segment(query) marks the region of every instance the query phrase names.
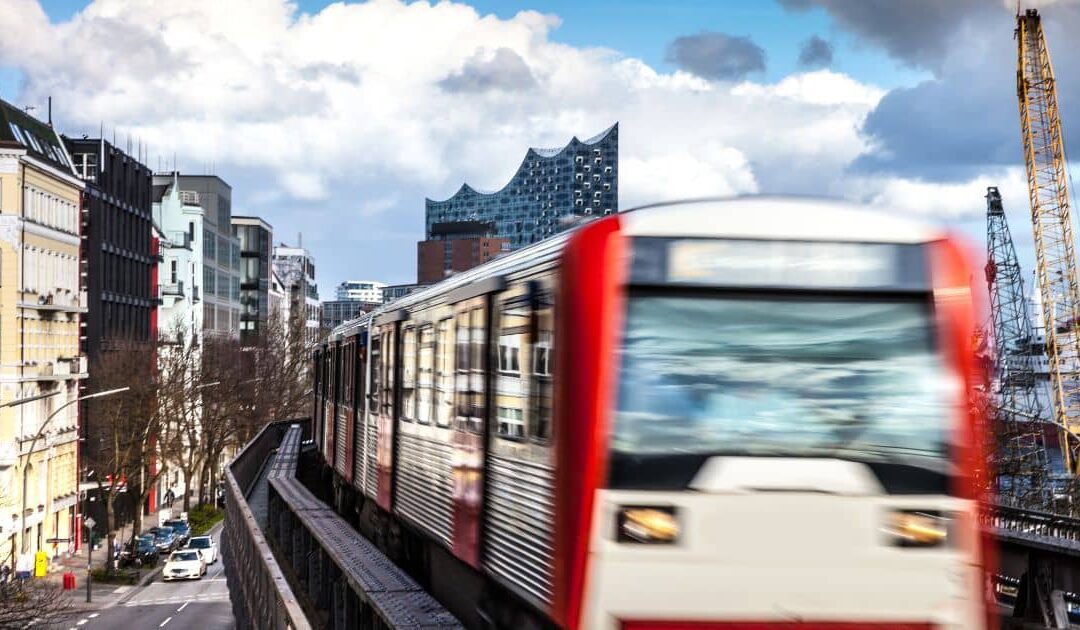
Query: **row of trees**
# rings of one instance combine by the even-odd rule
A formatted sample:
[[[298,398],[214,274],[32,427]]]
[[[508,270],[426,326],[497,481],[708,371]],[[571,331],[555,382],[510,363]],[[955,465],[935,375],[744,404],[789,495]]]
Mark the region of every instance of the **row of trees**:
[[[207,334],[202,343],[180,322],[154,344],[113,340],[91,364],[90,389],[97,391],[128,387],[120,394],[87,401],[86,416],[87,456],[105,506],[106,520],[103,524],[111,550],[119,525],[116,512],[117,498],[125,491],[135,508],[135,531],[141,531],[142,506],[161,475],[168,470],[180,470],[187,490],[181,498],[185,512],[191,508],[193,498],[199,503],[213,503],[219,475],[226,457],[252,438],[269,420],[299,416],[306,409],[310,384],[308,374],[310,351],[304,344],[302,322],[286,326],[274,314],[259,335],[241,345],[236,338]],[[113,483],[109,480],[126,480],[126,484]]]

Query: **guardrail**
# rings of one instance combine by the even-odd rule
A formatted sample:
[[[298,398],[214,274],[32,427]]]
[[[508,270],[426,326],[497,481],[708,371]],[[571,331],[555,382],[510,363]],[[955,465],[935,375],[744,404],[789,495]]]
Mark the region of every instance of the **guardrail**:
[[[1053,539],[1060,543],[1062,547],[1075,548],[1080,542],[1080,519],[1049,513],[992,504],[983,514],[983,525],[1023,536],[1036,536]]]
[[[309,425],[306,419],[270,423],[230,462],[225,471],[226,507],[226,525],[223,531],[222,553],[225,558],[224,564],[236,626],[239,630],[311,630],[310,625],[271,551],[260,525],[247,500],[261,478],[265,484],[264,467],[271,465],[270,458],[291,425],[298,424],[305,427]]]
[[[341,628],[460,630],[462,626],[455,617],[332,509],[312,494],[296,477],[301,447],[301,429],[294,427],[288,430],[267,476],[269,484],[268,532],[295,579],[295,585],[325,617],[326,627]]]

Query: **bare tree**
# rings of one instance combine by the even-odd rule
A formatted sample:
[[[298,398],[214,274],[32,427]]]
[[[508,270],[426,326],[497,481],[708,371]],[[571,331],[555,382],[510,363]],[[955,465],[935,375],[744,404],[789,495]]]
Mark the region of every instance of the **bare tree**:
[[[202,380],[201,360],[203,352],[194,334],[186,325],[178,321],[163,341],[159,356],[158,368],[160,383],[158,401],[158,409],[164,429],[160,443],[164,458],[182,472],[188,490],[183,495],[183,511],[190,510],[190,488],[204,462],[202,427],[203,396],[206,383]]]
[[[98,490],[105,503],[106,513],[105,529],[107,533],[110,553],[109,569],[115,568],[115,559],[111,554],[119,524],[116,517],[116,500],[122,492],[131,492],[135,502],[134,509],[136,517],[141,514],[142,499],[158,473],[147,474],[146,467],[152,453],[151,447],[160,431],[160,417],[157,411],[157,386],[154,361],[155,349],[152,343],[113,341],[97,358],[90,374],[96,390],[104,390],[128,387],[127,391],[115,395],[89,401],[87,430],[88,454],[97,473]]]
[[[71,600],[63,595],[62,589],[55,582],[37,579],[25,579],[0,583],[0,628],[15,628],[48,627],[61,622],[71,610]]]

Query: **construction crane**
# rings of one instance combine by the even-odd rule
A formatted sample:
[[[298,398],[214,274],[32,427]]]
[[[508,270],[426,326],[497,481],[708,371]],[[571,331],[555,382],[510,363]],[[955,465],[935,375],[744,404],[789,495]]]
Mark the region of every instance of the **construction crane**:
[[[993,337],[995,394],[992,399],[990,416],[994,419],[994,490],[999,500],[1007,504],[1027,508],[1042,508],[1049,504],[1048,464],[1043,436],[1045,413],[1036,361],[1042,356],[1042,349],[1033,327],[1023,285],[1022,269],[1018,260],[998,189],[990,186],[987,190],[987,253],[986,276],[990,298]]]
[[[1080,451],[1080,441],[1076,437],[1080,431],[1080,335],[1077,328],[1080,323],[1080,293],[1067,182],[1068,176],[1054,76],[1039,13],[1030,9],[1017,16],[1018,65],[1017,83],[1021,128],[1027,175],[1036,252],[1036,273],[1041,297],[1050,380],[1053,423],[1059,428],[1065,465],[1070,474],[1080,473],[1077,462]]]

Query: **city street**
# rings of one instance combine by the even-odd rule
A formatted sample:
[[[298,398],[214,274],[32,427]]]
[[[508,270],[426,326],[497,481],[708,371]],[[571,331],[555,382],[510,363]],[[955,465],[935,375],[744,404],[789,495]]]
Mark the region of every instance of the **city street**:
[[[164,583],[159,576],[126,600],[105,610],[82,613],[74,617],[60,628],[103,629],[121,628],[137,630],[158,628],[202,630],[228,630],[234,627],[223,564],[224,560],[220,560],[209,567],[206,575],[201,580]],[[213,536],[220,546],[220,528]]]

